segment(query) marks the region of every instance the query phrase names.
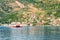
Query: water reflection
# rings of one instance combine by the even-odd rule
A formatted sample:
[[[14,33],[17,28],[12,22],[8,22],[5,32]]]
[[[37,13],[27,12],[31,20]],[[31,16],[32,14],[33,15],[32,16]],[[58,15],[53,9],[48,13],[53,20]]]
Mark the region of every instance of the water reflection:
[[[42,26],[32,27],[26,26],[28,27],[25,27],[18,29],[19,28],[13,29],[2,27],[0,27],[0,40],[60,40],[60,27],[58,26]]]
[[[60,40],[60,26],[44,26],[44,31],[45,29],[44,36],[44,40]]]
[[[11,38],[10,39],[11,33],[11,29],[7,27],[4,27],[0,26],[0,40],[10,40]]]
[[[38,27],[36,29],[35,27],[31,27],[27,26],[29,27],[24,27],[20,29],[15,29],[13,30],[12,28],[12,36],[13,34],[12,38],[14,39],[11,40],[43,40],[44,34],[42,31],[44,30]],[[39,31],[40,29],[41,31],[42,32]]]

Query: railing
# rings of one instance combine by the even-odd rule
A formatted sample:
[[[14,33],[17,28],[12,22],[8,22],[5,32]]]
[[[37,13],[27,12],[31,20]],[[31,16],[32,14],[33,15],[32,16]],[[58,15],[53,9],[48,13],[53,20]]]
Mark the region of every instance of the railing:
[[[9,29],[9,28],[4,28],[4,27],[1,28],[0,26],[0,40],[60,40],[60,26],[50,26],[50,25],[47,25],[45,26],[43,25],[43,26],[33,26],[32,28],[31,26],[23,27],[19,29],[17,28],[16,29],[12,29],[11,28]],[[8,30],[7,30],[8,29]]]

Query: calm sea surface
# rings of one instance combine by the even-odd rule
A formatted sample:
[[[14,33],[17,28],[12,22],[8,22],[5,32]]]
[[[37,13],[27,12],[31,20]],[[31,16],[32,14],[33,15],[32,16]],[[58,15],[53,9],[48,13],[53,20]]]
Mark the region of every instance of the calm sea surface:
[[[0,40],[60,40],[60,27],[58,26],[43,26],[31,27],[30,26],[19,28],[11,28],[0,26]]]

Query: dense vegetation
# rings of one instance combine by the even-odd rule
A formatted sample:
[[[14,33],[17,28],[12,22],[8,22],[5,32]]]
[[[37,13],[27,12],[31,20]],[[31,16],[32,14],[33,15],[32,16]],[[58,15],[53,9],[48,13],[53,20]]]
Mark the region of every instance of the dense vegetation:
[[[60,18],[60,1],[58,0],[17,0],[25,6],[24,8],[16,7],[13,8],[13,7],[7,4],[11,3],[15,3],[16,0],[0,0],[0,23],[7,23],[16,22],[20,22],[20,23],[24,22],[28,24],[37,25],[48,25],[54,21],[55,20],[56,20]],[[15,10],[14,12],[14,8],[15,9],[18,8],[20,10]],[[60,23],[58,23],[59,24],[60,26]],[[53,24],[54,24],[54,23],[53,22]],[[57,24],[57,23],[56,22],[56,24]]]

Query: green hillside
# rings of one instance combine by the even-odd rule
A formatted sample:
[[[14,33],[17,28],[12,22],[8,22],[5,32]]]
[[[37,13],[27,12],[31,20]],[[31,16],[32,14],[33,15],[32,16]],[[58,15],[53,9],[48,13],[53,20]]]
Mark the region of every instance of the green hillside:
[[[24,22],[28,24],[33,24],[33,25],[50,25],[50,23],[54,23],[54,20],[57,20],[60,19],[60,1],[59,0],[0,0],[0,23],[8,23],[8,24],[12,22],[19,22],[21,23]],[[60,23],[58,23],[60,25]],[[18,1],[16,2],[16,1]],[[18,2],[18,3],[17,3]],[[60,22],[60,21],[59,21]],[[57,24],[57,23],[56,24]]]

